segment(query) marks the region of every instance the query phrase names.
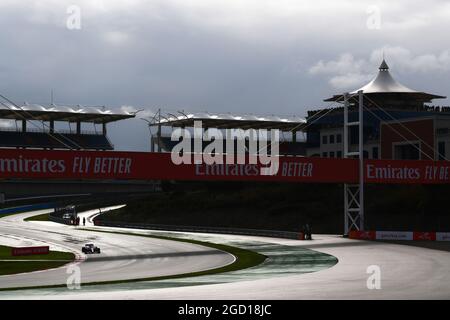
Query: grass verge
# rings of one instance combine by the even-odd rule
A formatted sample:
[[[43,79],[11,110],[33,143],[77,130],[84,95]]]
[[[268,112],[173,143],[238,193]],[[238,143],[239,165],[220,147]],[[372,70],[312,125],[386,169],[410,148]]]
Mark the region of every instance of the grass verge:
[[[62,266],[74,260],[76,256],[72,253],[68,252],[50,251],[50,253],[46,255],[15,256],[11,256],[11,247],[5,246],[0,246],[0,275],[11,275],[19,273],[29,272],[54,268]],[[9,261],[2,261],[7,260]],[[46,261],[39,261],[44,260]]]
[[[200,245],[217,249],[234,255],[236,259],[233,263],[226,266],[203,271],[180,274],[174,275],[154,277],[108,281],[83,283],[82,286],[102,285],[128,283],[144,281],[151,281],[203,276],[235,271],[245,269],[256,266],[264,262],[268,258],[261,254],[248,250],[221,244],[220,244],[188,239],[184,239],[160,236],[135,234],[136,233],[117,232],[98,230],[83,229],[86,231],[91,231],[136,236],[184,242]],[[0,291],[6,291],[32,289],[39,289],[62,288],[67,286],[63,285],[38,286],[30,287],[0,288]]]
[[[34,216],[29,217],[23,220],[26,221],[49,221],[49,214],[47,213],[43,214],[42,214]]]

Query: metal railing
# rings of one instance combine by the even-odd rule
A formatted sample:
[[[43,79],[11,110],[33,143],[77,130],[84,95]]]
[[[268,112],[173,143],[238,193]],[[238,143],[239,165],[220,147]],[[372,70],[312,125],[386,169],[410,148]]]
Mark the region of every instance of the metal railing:
[[[50,130],[48,129],[27,128],[25,132],[24,131],[23,132],[21,127],[16,128],[14,127],[0,127],[0,132],[7,132],[28,133],[50,133]],[[54,133],[63,134],[74,135],[78,134],[73,130],[61,129],[56,129],[55,128]],[[79,133],[82,135],[103,135],[103,132],[99,131],[89,130],[83,130]]]
[[[271,237],[293,239],[300,239],[302,234],[301,232],[296,232],[272,230],[262,230],[254,229],[234,228],[211,227],[191,226],[181,226],[157,224],[150,224],[136,223],[124,222],[104,221],[100,219],[94,219],[94,225],[98,226],[123,228],[140,229],[153,230],[172,231],[183,232],[206,233],[215,233],[226,234],[245,235]]]

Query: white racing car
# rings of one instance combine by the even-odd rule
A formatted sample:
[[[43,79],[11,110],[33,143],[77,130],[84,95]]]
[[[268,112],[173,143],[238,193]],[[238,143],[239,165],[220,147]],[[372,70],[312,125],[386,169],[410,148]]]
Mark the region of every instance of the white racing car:
[[[87,244],[82,248],[82,252],[86,254],[100,254],[100,248],[96,246],[93,244]]]

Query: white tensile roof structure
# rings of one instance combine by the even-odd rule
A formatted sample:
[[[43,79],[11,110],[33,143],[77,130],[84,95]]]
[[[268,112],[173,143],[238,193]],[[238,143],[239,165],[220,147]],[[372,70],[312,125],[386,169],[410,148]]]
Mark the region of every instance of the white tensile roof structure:
[[[392,77],[389,71],[389,68],[384,59],[379,68],[379,71],[375,79],[370,82],[364,86],[350,93],[355,94],[361,90],[365,93],[385,93],[389,92],[404,93],[411,93],[416,91],[405,86],[401,84]]]
[[[373,80],[364,86],[354,91],[350,92],[350,94],[355,94],[359,91],[362,90],[364,94],[375,95],[396,95],[400,96],[404,99],[414,99],[425,102],[429,102],[433,99],[446,98],[445,96],[441,96],[433,94],[422,92],[411,89],[403,85],[394,79],[389,71],[389,67],[384,59],[383,60],[379,68],[379,72]],[[326,101],[339,101],[343,100],[342,95],[334,95],[333,97],[325,100]]]
[[[300,131],[302,125],[307,123],[304,118],[293,116],[277,116],[273,115],[269,116],[249,115],[241,115],[225,113],[216,113],[202,112],[186,113],[179,111],[177,115],[172,114],[162,115],[160,120],[155,120],[154,125],[160,124],[164,126],[181,127],[194,127],[194,121],[202,121],[202,126],[208,128],[229,129],[233,128],[235,129],[239,128],[244,129],[248,128],[257,129],[277,129],[287,131],[295,130]]]
[[[17,106],[7,102],[2,102],[0,105],[0,119],[7,119],[52,121],[84,122],[101,123],[106,123],[135,117],[135,114],[130,113],[123,111],[115,111],[107,109],[103,107],[63,106],[52,104],[54,105],[45,106],[37,104],[25,104]]]

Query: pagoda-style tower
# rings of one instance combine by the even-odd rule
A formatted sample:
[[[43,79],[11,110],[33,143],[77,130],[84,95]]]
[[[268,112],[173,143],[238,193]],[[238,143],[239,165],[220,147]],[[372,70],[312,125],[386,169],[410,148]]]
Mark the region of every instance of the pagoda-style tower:
[[[422,109],[425,103],[429,103],[434,99],[443,99],[447,97],[414,90],[403,85],[394,79],[389,71],[389,67],[384,59],[383,59],[376,77],[370,82],[364,86],[350,93],[351,94],[356,94],[359,90],[363,90],[365,97],[364,105],[368,107],[375,104],[386,109],[407,110],[414,110],[418,111]],[[326,101],[343,101],[342,95],[334,95],[333,97],[323,100]]]

